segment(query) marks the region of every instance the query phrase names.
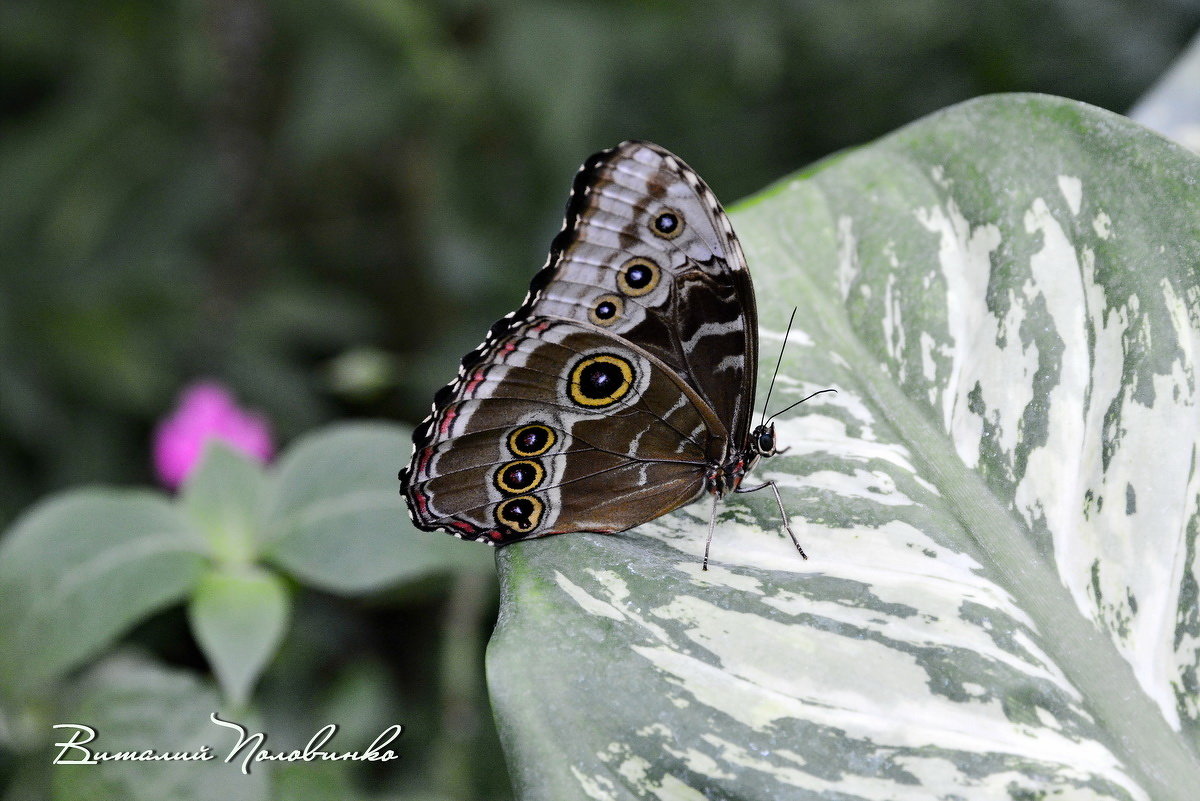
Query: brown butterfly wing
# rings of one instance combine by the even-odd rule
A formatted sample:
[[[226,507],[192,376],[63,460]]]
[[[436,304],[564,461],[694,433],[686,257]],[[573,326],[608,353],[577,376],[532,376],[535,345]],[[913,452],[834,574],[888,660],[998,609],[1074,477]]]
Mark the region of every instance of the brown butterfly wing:
[[[438,397],[434,414],[415,432],[413,462],[401,473],[405,496],[417,526],[498,544],[569,531],[617,532],[644,523],[696,499],[703,492],[706,461],[725,450],[728,435],[703,400],[653,354],[603,330],[564,320],[537,317],[511,323],[491,337],[483,349],[465,363],[458,379]]]
[[[753,288],[741,247],[719,202],[698,175],[676,156],[652,144],[633,141],[594,155],[582,166],[574,182],[563,229],[554,241],[547,266],[535,277],[525,304],[514,315],[556,316],[588,322],[632,342],[658,357],[700,395],[740,445],[746,443],[754,402],[757,361],[757,322]]]
[[[465,357],[457,379],[437,394],[432,415],[415,431],[413,460],[400,476],[415,524],[497,544],[564,531],[619,531],[653,519],[702,495],[707,471],[747,442],[757,363],[757,327],[753,290],[741,248],[719,203],[696,173],[669,152],[648,143],[628,142],[585,161],[574,183],[563,229],[555,239],[547,265],[535,276],[523,305],[494,325],[483,345]],[[608,386],[628,384],[621,398],[605,402],[599,383],[590,401],[575,371],[585,369]]]

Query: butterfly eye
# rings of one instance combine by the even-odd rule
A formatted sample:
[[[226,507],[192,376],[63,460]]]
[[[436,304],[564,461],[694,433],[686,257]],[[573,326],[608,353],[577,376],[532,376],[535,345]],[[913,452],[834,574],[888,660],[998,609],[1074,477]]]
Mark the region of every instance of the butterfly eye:
[[[604,407],[615,403],[627,394],[634,382],[634,373],[632,364],[626,359],[610,354],[598,354],[580,360],[571,371],[569,385],[571,399],[578,404],[590,407]]]
[[[652,231],[657,235],[663,238],[672,239],[679,235],[683,228],[683,221],[681,216],[676,212],[672,210],[665,210],[656,215],[651,224]]]
[[[594,324],[602,326],[612,325],[623,313],[623,301],[615,295],[604,295],[599,301],[589,312],[589,317]]]
[[[543,424],[530,424],[517,429],[511,433],[508,439],[508,448],[514,455],[522,457],[531,457],[540,455],[548,451],[555,444],[556,436],[553,430]]]
[[[624,294],[634,297],[645,295],[657,288],[660,276],[660,271],[657,265],[651,260],[640,257],[636,257],[627,261],[622,267],[618,277],[618,287]]]
[[[522,496],[515,498],[510,498],[497,506],[494,515],[496,520],[500,525],[522,534],[532,531],[540,522],[545,505],[537,498],[533,496]]]
[[[545,477],[545,470],[538,462],[524,460],[507,463],[497,470],[494,476],[494,481],[498,489],[505,494],[516,495],[533,489],[540,485]]]

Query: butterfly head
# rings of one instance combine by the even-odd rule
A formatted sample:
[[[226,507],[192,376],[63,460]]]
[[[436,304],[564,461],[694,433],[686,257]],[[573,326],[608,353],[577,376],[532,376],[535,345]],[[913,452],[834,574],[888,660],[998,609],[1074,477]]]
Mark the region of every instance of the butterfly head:
[[[761,457],[770,457],[779,453],[777,446],[775,427],[772,423],[757,426],[751,433],[751,446],[756,454]]]

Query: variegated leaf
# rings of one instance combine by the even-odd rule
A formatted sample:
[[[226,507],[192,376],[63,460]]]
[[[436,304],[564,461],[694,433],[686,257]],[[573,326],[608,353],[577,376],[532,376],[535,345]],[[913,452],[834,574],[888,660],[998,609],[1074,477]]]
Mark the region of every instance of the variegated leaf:
[[[836,387],[781,419],[778,439],[792,450],[759,466],[756,476],[775,480],[812,560],[798,560],[767,493],[729,498],[721,507],[710,572],[699,571],[708,509],[702,502],[622,536],[570,535],[514,545],[499,552],[504,588],[501,620],[489,650],[489,681],[516,783],[522,798],[955,799],[1188,799],[1200,788],[1196,539],[1200,531],[1200,415],[1196,368],[1200,337],[1200,160],[1121,117],[1076,103],[1041,96],[999,96],[957,106],[770,188],[733,215],[757,283],[763,330],[761,380],[768,377],[792,305],[799,308],[772,406]]]

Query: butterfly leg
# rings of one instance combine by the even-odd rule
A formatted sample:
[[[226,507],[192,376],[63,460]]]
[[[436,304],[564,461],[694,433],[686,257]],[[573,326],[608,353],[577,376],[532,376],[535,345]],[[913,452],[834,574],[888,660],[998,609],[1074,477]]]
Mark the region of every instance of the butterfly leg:
[[[715,527],[717,504],[719,497],[716,493],[713,493],[713,504],[710,516],[710,520],[704,553],[702,570],[706,572],[709,559],[709,551]]]
[[[775,482],[773,481],[768,481],[757,486],[751,487],[739,487],[735,492],[742,493],[749,493],[758,491],[768,487],[771,489],[777,501],[781,515],[782,525],[791,538],[797,550],[803,559],[807,560],[808,558],[791,528],[788,519],[787,513],[783,504]]]

